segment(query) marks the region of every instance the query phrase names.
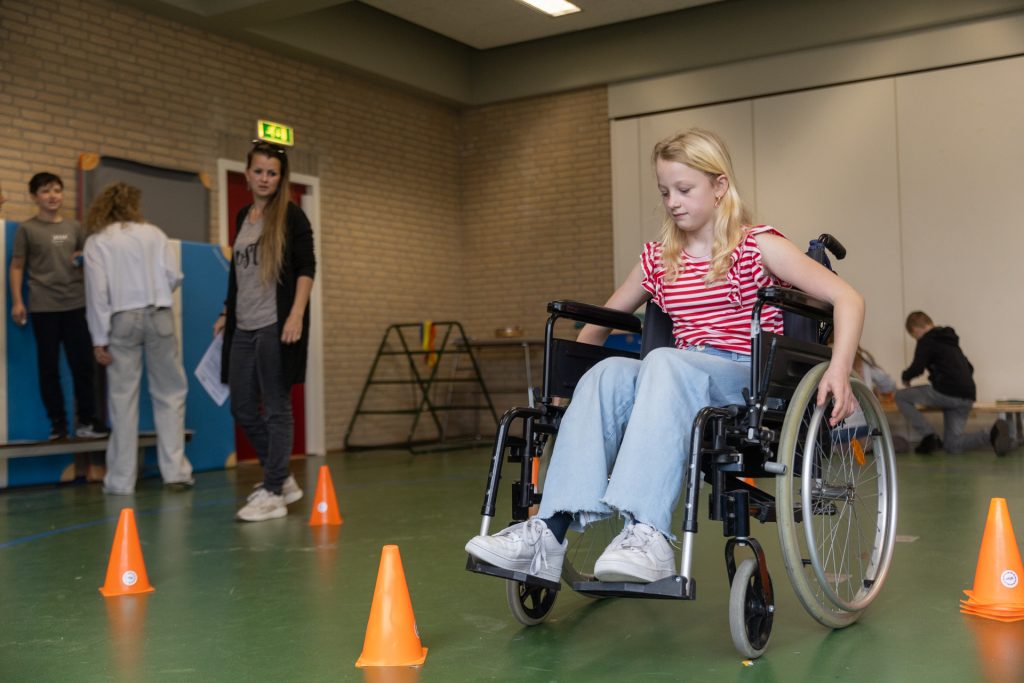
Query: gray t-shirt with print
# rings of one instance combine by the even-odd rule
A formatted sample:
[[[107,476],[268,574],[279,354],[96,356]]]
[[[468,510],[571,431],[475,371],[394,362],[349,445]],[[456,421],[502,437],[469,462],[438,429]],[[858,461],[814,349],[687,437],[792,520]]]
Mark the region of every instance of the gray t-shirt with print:
[[[74,253],[83,249],[84,233],[78,221],[66,218],[57,223],[45,222],[35,217],[21,223],[16,233],[12,254],[13,258],[22,260],[27,272],[29,292],[28,309],[33,312],[57,312],[77,309],[85,307],[83,269],[74,262]]]
[[[266,283],[262,278],[260,271],[259,247],[258,242],[263,230],[263,219],[251,223],[247,216],[236,238],[233,251],[237,289],[236,314],[237,328],[244,330],[255,330],[277,323],[276,292],[276,282]]]

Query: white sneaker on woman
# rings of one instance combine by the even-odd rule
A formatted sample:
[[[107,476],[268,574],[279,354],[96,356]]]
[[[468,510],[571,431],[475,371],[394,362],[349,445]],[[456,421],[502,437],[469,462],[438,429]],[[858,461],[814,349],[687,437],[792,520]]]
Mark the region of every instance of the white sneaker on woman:
[[[303,491],[298,485],[293,475],[289,475],[282,487],[282,494],[285,504],[288,505],[298,501],[303,497]],[[246,501],[250,501],[255,497],[259,490],[263,490],[263,483],[261,482],[254,485],[252,494],[251,492]]]
[[[465,547],[467,552],[480,561],[511,571],[518,571],[550,581],[556,582],[560,580],[562,566],[567,547],[567,541],[559,543],[545,523],[536,517],[529,520],[513,525],[491,536],[478,535],[470,540]]]
[[[239,520],[253,522],[263,521],[287,516],[287,508],[283,496],[273,494],[261,488],[250,496],[248,503],[237,512],[236,516]]]
[[[649,583],[675,575],[675,553],[664,535],[649,525],[640,523],[635,523],[626,526],[620,534],[615,537],[596,562],[594,570],[596,578],[600,581]]]

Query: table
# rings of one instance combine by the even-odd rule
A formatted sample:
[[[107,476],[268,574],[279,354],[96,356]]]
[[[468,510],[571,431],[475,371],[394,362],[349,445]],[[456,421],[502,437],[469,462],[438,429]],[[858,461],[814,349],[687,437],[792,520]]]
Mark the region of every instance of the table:
[[[544,338],[525,337],[502,337],[490,339],[468,339],[464,343],[460,342],[457,346],[467,346],[473,349],[522,347],[524,355],[527,395],[530,408],[535,407],[534,387],[532,377],[531,346],[538,346],[543,348],[545,342]]]

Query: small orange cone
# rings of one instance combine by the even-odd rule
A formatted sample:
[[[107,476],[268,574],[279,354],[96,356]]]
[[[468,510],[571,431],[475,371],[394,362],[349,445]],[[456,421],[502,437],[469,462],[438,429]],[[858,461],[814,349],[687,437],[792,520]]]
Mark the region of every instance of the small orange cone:
[[[135,523],[134,510],[130,508],[124,508],[121,512],[112,547],[104,586],[98,590],[106,597],[153,592],[155,590],[149,583]]]
[[[1024,577],[1024,568],[1014,534],[1005,498],[992,498],[978,560],[973,590],[965,591],[969,599],[961,603],[962,611],[991,618],[1014,619],[1024,619],[1024,587],[1021,582]]]
[[[339,512],[334,489],[329,469],[326,465],[321,465],[319,472],[316,493],[309,522],[309,526],[332,525],[341,525],[343,521]]]
[[[412,607],[397,545],[385,545],[382,550],[382,555],[362,652],[355,665],[359,667],[376,666],[414,666],[424,664],[428,648],[422,647]]]

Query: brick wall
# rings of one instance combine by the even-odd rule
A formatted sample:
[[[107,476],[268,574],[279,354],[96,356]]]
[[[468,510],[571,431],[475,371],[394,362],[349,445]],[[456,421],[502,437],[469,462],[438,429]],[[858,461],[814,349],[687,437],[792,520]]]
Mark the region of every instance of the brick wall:
[[[4,215],[16,221],[34,212],[24,187],[32,173],[48,168],[66,178],[66,207],[76,206],[75,172],[79,153],[90,152],[207,174],[212,178],[211,215],[217,217],[216,158],[240,158],[258,118],[285,121],[298,131],[292,170],[320,178],[322,253],[318,254],[323,290],[326,441],[328,449],[338,448],[380,337],[388,323],[456,318],[464,322],[472,335],[491,336],[495,327],[519,324],[530,335],[540,333],[544,302],[557,296],[602,301],[610,291],[612,270],[609,136],[604,88],[459,111],[453,107],[353,76],[297,61],[105,0],[0,0],[0,118],[8,132],[0,159],[0,181],[9,200]],[[402,425],[390,422],[377,428],[404,438]]]
[[[475,108],[464,112],[461,142],[464,168],[461,201],[466,239],[466,284],[474,294],[468,305],[471,335],[492,339],[497,328],[520,327],[526,337],[542,337],[546,318],[545,303],[561,298],[602,304],[613,291],[610,139],[605,88],[600,88]],[[494,399],[503,409],[523,402],[523,393],[504,393],[525,386],[522,348],[481,350],[481,360],[488,382],[498,393]],[[533,353],[534,386],[540,385],[540,352]]]

